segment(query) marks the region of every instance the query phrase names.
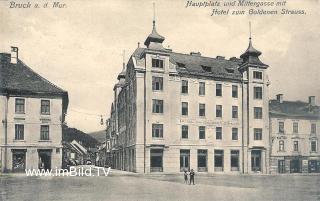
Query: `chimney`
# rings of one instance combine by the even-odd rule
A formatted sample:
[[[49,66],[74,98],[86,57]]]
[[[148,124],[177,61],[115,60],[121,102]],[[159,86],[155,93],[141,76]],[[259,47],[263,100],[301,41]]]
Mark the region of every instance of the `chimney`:
[[[228,60],[233,61],[239,61],[239,59],[235,57],[232,57]]]
[[[277,93],[276,98],[279,103],[283,103],[283,94],[278,94]]]
[[[224,60],[226,58],[223,56],[216,56],[216,59],[220,60]]]
[[[309,96],[309,105],[311,106],[315,106],[315,96]]]
[[[191,52],[190,55],[197,56],[201,56],[201,53],[199,52]]]
[[[13,64],[17,64],[18,62],[18,47],[11,46],[11,63]]]

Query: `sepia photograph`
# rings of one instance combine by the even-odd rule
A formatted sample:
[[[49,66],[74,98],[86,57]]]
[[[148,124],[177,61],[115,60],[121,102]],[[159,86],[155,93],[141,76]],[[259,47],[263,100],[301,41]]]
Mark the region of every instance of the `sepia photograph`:
[[[318,0],[91,0],[0,0],[0,201],[77,201],[81,200],[104,201],[173,201],[177,200],[196,201],[228,200],[233,201],[312,201],[320,200],[320,149],[318,144],[320,136],[320,4]]]

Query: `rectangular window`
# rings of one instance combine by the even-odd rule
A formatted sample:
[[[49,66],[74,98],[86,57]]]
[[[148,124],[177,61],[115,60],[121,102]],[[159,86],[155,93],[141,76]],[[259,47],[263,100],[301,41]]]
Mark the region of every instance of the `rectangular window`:
[[[205,116],[205,104],[199,104],[199,116]]]
[[[222,140],[222,127],[216,127],[216,139],[218,140]]]
[[[257,71],[253,71],[253,77],[254,79],[258,79],[262,80],[262,72]]]
[[[231,171],[239,171],[239,150],[231,150]]]
[[[163,68],[164,66],[164,60],[158,59],[152,59],[152,67],[157,68]]]
[[[279,151],[284,151],[284,142],[285,141],[281,140],[279,142]]]
[[[317,142],[315,141],[311,141],[311,152],[317,152]]]
[[[222,84],[216,84],[216,96],[222,96]]]
[[[153,102],[153,110],[152,108],[153,113],[163,113],[163,100],[154,99],[152,100]]]
[[[254,87],[254,98],[257,99],[262,99],[262,87]]]
[[[298,141],[294,141],[294,151],[299,151],[299,148]]]
[[[41,125],[40,132],[40,140],[49,140],[49,125]]]
[[[284,122],[279,122],[279,132],[280,134],[284,134]]]
[[[214,171],[223,171],[224,163],[224,151],[222,150],[214,150]]]
[[[41,100],[41,114],[50,114],[50,101],[48,100]]]
[[[254,128],[254,140],[262,140],[262,128]]]
[[[232,140],[238,140],[238,128],[232,128]]]
[[[25,112],[25,99],[17,98],[15,100],[15,113],[22,114],[26,113]]]
[[[199,95],[204,96],[205,94],[205,82],[199,82]]]
[[[199,150],[198,151],[198,171],[201,172],[206,172],[207,170],[207,150],[201,150],[203,149]]]
[[[260,107],[254,107],[254,119],[262,119],[262,108]]]
[[[221,118],[222,118],[222,105],[216,105],[216,117]]]
[[[182,107],[181,111],[182,115],[186,115],[187,117],[188,113],[188,102],[182,102]]]
[[[313,123],[311,125],[311,134],[316,134],[317,132],[316,133],[317,128],[316,130],[316,125],[317,124]]]
[[[186,125],[182,125],[181,130],[182,134],[181,132],[182,138],[183,139],[187,139],[188,137],[188,126]]]
[[[238,96],[238,86],[236,85],[232,85],[232,96],[233,98],[237,98]]]
[[[298,132],[298,127],[299,129],[298,122],[293,122],[293,133],[297,134]]]
[[[206,129],[205,126],[199,126],[199,139],[205,139],[205,133],[206,135],[205,130]]]
[[[24,125],[20,124],[16,124],[15,127],[15,140],[24,140]]]
[[[188,93],[188,81],[186,80],[182,80],[181,91],[181,93],[186,94]]]
[[[163,124],[152,124],[152,137],[155,138],[163,138]]]
[[[232,118],[238,118],[238,106],[232,106]]]
[[[163,89],[163,77],[157,77],[153,76],[152,79],[152,90],[155,91],[162,91]]]

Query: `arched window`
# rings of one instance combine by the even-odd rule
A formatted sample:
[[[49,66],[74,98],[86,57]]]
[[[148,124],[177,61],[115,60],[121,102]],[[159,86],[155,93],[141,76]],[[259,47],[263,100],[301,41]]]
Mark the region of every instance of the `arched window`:
[[[285,141],[281,140],[279,142],[279,151],[284,151],[284,142]]]

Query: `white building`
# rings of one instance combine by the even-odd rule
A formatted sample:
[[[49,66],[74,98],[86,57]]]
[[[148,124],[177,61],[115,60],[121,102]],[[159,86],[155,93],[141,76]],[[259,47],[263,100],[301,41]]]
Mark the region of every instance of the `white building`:
[[[68,102],[68,93],[48,81],[36,73],[18,58],[18,48],[12,48],[11,54],[5,53],[0,53],[0,117],[1,121],[0,128],[0,168],[2,172],[18,172],[27,169],[36,169],[41,168],[46,169],[57,168],[61,168],[62,162],[62,125],[64,121],[67,110]]]

